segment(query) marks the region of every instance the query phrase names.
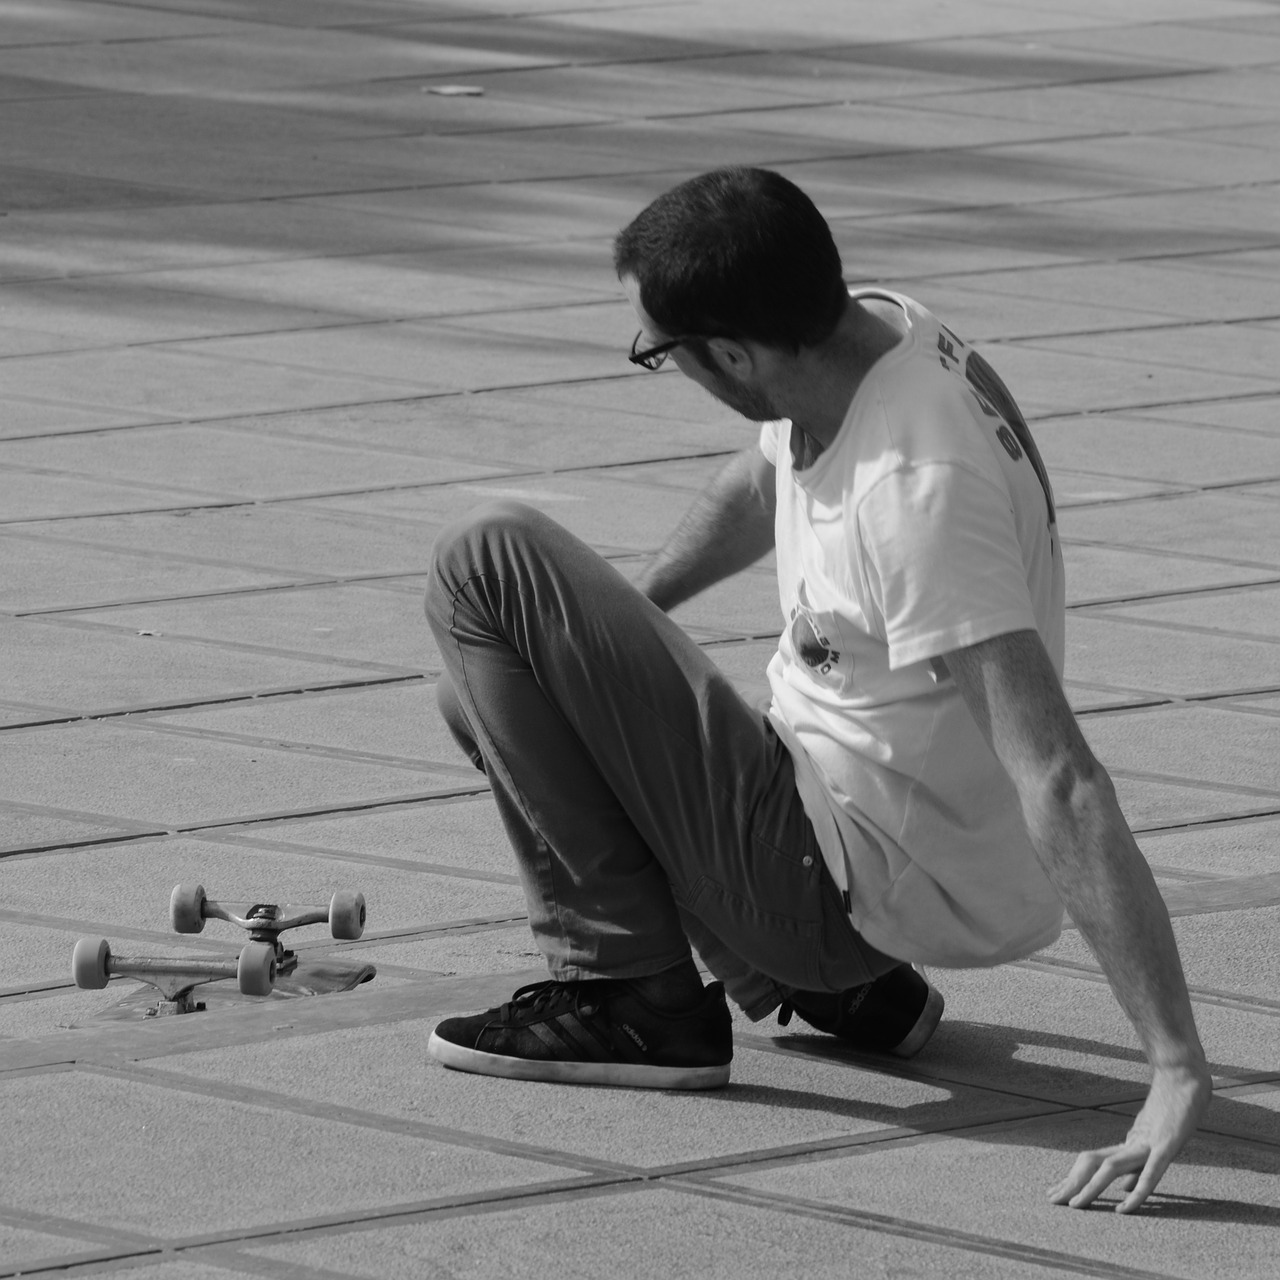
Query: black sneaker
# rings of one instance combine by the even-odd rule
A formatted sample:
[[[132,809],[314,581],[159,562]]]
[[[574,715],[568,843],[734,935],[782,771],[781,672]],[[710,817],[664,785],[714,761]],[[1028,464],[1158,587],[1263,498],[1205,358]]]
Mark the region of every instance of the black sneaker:
[[[687,1011],[673,1012],[653,1006],[623,981],[591,980],[565,983],[550,981],[520,988],[509,1002],[487,1012],[442,1020],[430,1037],[427,1051],[447,1067],[482,1074],[529,1080],[669,1089],[711,1089],[728,1083],[732,1054],[731,1021],[721,982],[708,985],[700,1002]]]
[[[902,964],[873,981],[835,994],[794,991],[778,1012],[779,1025],[786,1026],[795,1012],[812,1027],[838,1037],[861,1050],[891,1053],[907,1059],[920,1051],[938,1026],[944,1007],[943,997],[910,964]]]

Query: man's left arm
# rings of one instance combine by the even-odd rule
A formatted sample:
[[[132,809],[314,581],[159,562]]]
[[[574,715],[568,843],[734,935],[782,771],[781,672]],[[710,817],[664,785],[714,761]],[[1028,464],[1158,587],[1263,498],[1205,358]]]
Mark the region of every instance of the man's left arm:
[[[1209,1104],[1212,1088],[1168,914],[1149,868],[1119,808],[1111,780],[1086,743],[1037,632],[1029,630],[1005,634],[947,654],[944,658],[968,707],[1016,787],[1031,840],[1048,877],[1101,964],[1117,998],[1138,1034],[1154,1073],[1147,1099],[1122,1145],[1080,1154],[1068,1176],[1048,1193],[1053,1201],[1085,1208],[1116,1179],[1127,1194],[1117,1209],[1128,1213],[1142,1204],[1193,1132]]]

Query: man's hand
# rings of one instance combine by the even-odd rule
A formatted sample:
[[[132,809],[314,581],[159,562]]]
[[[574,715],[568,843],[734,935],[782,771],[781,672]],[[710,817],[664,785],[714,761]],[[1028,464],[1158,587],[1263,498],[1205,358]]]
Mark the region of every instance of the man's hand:
[[[1039,637],[1030,630],[1001,635],[946,655],[945,661],[971,713],[1017,789],[1031,841],[1047,875],[1098,960],[1118,1000],[1136,1030],[1154,1072],[1148,1097],[1123,1145],[1081,1154],[1067,1179],[1049,1192],[1052,1201],[1084,1208],[1117,1178],[1126,1194],[1120,1210],[1130,1213],[1143,1203],[1190,1136],[1208,1105],[1212,1087],[1168,913],[1151,872],[1121,814],[1109,776],[1087,747]]]
[[[1211,1083],[1208,1072],[1182,1068],[1157,1071],[1145,1102],[1123,1144],[1080,1154],[1067,1178],[1048,1192],[1050,1201],[1076,1208],[1086,1208],[1117,1179],[1126,1195],[1115,1211],[1126,1214],[1137,1210],[1155,1188],[1165,1170],[1187,1142],[1207,1110],[1211,1097]]]

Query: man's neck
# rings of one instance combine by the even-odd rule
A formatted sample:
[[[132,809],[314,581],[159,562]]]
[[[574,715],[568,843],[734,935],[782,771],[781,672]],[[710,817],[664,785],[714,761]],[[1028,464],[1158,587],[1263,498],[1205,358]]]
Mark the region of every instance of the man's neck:
[[[834,332],[820,345],[803,349],[790,369],[777,397],[778,406],[793,425],[793,457],[797,468],[807,467],[836,439],[855,394],[875,363],[902,340],[906,330],[893,322],[891,310],[878,314],[861,301],[851,299]]]

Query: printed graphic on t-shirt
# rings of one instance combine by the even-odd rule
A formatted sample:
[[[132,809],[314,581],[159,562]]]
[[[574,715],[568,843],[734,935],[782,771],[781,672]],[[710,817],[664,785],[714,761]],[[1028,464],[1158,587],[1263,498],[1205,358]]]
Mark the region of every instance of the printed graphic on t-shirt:
[[[1035,472],[1046,499],[1049,526],[1056,524],[1055,505],[1047,471],[1024,418],[1006,385],[989,363],[978,352],[968,349],[966,344],[943,325],[939,325],[938,346],[940,364],[947,370],[962,375],[985,415],[1001,422],[996,431],[996,438],[1012,460],[1017,461],[1025,455]]]
[[[790,611],[789,627],[792,650],[813,676],[837,683],[841,677],[839,667],[842,653],[827,636],[824,624],[810,605],[805,581],[799,582],[797,602]]]

